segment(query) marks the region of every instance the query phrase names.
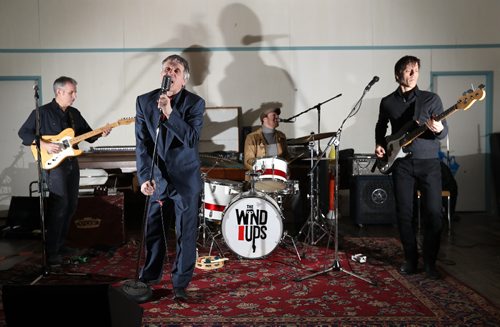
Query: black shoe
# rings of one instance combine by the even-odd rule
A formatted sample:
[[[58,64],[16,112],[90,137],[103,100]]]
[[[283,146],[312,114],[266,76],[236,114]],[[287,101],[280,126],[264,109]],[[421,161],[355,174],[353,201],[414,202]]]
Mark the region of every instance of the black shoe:
[[[175,287],[173,290],[174,296],[174,300],[179,301],[187,301],[188,297],[186,293],[185,288],[179,287]]]
[[[70,257],[78,255],[80,251],[77,249],[65,246],[64,246],[60,249],[59,253],[63,256],[68,257]]]
[[[62,265],[63,264],[63,260],[62,256],[57,254],[58,255],[49,255],[47,258],[47,264],[52,267],[58,267]]]
[[[161,277],[160,279],[148,280],[149,279],[140,278],[139,281],[149,286],[155,285],[160,283],[161,281]]]
[[[406,262],[400,267],[400,273],[405,275],[409,275],[417,273],[417,264],[414,264],[408,261],[404,261]]]
[[[436,269],[435,265],[425,265],[425,267],[424,267],[427,278],[434,280],[438,280],[441,279],[441,273]]]

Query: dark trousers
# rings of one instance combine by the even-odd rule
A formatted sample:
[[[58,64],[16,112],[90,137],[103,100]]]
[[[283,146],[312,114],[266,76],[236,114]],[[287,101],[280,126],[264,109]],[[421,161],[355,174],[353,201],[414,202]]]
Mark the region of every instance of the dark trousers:
[[[64,244],[70,225],[72,218],[75,213],[77,208],[79,189],[79,182],[80,174],[77,158],[67,158],[57,167],[44,172],[49,192],[47,203],[46,236],[46,251],[48,256],[57,255]]]
[[[395,163],[393,174],[393,178],[396,203],[397,219],[400,236],[405,256],[405,260],[416,264],[418,260],[418,252],[416,234],[416,226],[414,223],[414,211],[415,191],[418,187],[421,193],[421,224],[424,229],[423,234],[423,254],[424,264],[429,265],[434,265],[439,251],[440,243],[440,236],[442,228],[442,201],[441,196],[442,186],[440,161],[437,159],[402,159]]]
[[[171,274],[173,287],[187,287],[192,277],[194,271],[196,260],[196,246],[198,221],[199,199],[199,194],[197,193],[190,196],[182,196],[175,191],[169,190],[167,198],[166,195],[159,197],[162,201],[158,201],[157,192],[150,197],[149,211],[147,219],[145,238],[146,252],[146,257],[140,278],[144,280],[159,280],[162,278],[164,262],[167,254],[166,240],[169,219],[175,219],[176,249],[176,256],[172,268]]]

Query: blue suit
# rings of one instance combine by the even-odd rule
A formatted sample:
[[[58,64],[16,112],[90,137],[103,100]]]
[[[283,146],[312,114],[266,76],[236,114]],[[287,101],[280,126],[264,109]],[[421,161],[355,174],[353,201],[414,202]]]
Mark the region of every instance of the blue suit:
[[[154,167],[153,176],[156,186],[155,192],[150,198],[145,235],[146,259],[139,279],[148,281],[161,280],[164,261],[166,254],[166,248],[163,236],[167,231],[168,221],[162,218],[175,218],[176,236],[176,257],[172,267],[172,281],[173,287],[187,287],[192,277],[195,265],[198,216],[202,185],[198,145],[203,122],[205,102],[202,98],[188,91],[183,89],[170,100],[173,110],[168,119],[161,119],[161,112],[158,108],[157,101],[160,95],[160,89],[138,96],[136,103],[136,152],[137,170],[139,186],[151,178],[152,159],[155,140],[158,126],[157,159]]]

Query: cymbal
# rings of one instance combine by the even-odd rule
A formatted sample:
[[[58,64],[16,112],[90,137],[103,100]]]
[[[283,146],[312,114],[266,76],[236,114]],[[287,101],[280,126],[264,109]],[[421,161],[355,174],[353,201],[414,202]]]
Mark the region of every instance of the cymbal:
[[[238,161],[233,159],[225,158],[221,156],[212,155],[208,154],[201,154],[200,152],[199,157],[202,159],[207,161],[211,161],[216,163],[220,162],[224,162],[236,164],[238,163]]]
[[[335,132],[325,132],[327,133],[312,134],[305,136],[293,139],[291,139],[287,140],[287,144],[291,145],[300,144],[305,144],[314,141],[319,140],[337,135],[336,134]]]

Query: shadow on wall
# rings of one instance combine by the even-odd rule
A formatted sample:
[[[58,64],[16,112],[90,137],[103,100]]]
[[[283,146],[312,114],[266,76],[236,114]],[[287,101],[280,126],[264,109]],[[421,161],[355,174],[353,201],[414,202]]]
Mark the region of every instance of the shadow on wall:
[[[294,81],[286,70],[266,64],[257,51],[234,51],[229,53],[233,56],[231,62],[226,65],[224,79],[219,83],[219,88],[224,104],[237,105],[242,106],[242,113],[239,123],[240,127],[260,125],[259,114],[271,103],[277,103],[281,104],[282,111],[281,115],[285,117],[293,116],[295,106],[295,99],[296,89]],[[255,47],[266,41],[268,46],[273,46],[273,40],[282,36],[262,34],[261,24],[255,13],[243,4],[235,3],[229,5],[222,10],[219,19],[219,26],[227,47],[246,45]],[[272,52],[276,60],[285,66],[284,62],[278,52]]]

